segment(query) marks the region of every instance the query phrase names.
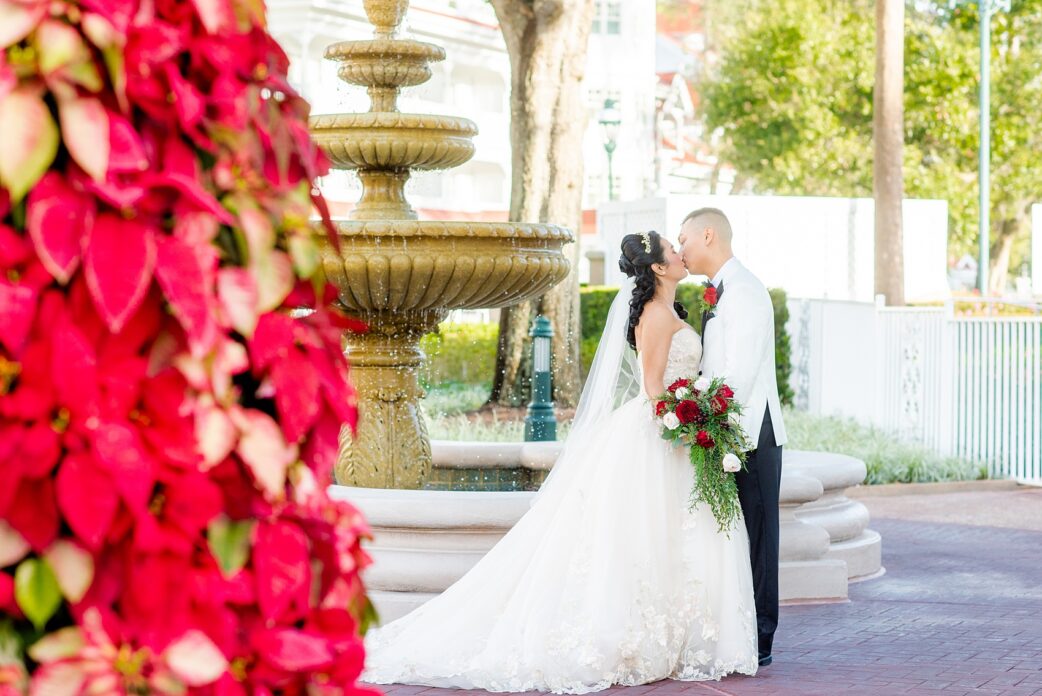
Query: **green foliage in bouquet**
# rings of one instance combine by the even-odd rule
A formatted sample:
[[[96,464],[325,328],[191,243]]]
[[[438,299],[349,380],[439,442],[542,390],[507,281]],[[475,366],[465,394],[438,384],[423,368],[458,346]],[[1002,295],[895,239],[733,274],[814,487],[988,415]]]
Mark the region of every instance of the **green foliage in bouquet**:
[[[741,405],[734,400],[734,393],[720,378],[712,379],[679,379],[669,386],[664,394],[658,397],[654,405],[655,415],[663,425],[662,438],[674,444],[682,444],[688,447],[689,459],[694,470],[694,483],[691,495],[692,509],[700,503],[708,505],[718,524],[719,531],[728,532],[736,526],[741,511],[735,473],[743,468],[749,444],[746,436],[739,424]]]

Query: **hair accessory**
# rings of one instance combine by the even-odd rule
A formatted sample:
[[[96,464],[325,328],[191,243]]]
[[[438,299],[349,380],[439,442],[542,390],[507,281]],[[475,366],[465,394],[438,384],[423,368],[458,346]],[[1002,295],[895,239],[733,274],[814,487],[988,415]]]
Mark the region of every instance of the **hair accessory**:
[[[652,249],[650,233],[645,231],[641,233],[642,240],[645,253],[650,254]]]

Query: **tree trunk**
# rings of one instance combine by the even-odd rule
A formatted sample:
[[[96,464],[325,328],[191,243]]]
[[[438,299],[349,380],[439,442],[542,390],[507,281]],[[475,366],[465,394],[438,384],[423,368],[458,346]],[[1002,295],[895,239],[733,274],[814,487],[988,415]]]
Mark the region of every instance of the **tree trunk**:
[[[1009,268],[1013,246],[1019,236],[1025,232],[1030,222],[1030,205],[1014,217],[1006,218],[996,221],[997,235],[990,249],[989,291],[992,296],[1000,297],[1005,294],[1009,280]]]
[[[569,277],[537,301],[502,310],[495,373],[489,404],[518,405],[526,400],[522,370],[524,345],[534,310],[550,318],[555,332],[553,356],[554,398],[560,406],[574,406],[580,391],[578,262],[583,178],[582,141],[587,121],[581,89],[588,39],[593,17],[593,0],[492,0],[505,40],[511,63],[511,119],[512,181],[510,219],[515,221],[550,222],[572,228],[578,241],[564,249],[573,267]]]
[[[875,292],[886,297],[887,305],[904,306],[904,280],[902,214],[903,186],[903,68],[904,0],[876,0],[876,66],[873,102],[875,233]]]

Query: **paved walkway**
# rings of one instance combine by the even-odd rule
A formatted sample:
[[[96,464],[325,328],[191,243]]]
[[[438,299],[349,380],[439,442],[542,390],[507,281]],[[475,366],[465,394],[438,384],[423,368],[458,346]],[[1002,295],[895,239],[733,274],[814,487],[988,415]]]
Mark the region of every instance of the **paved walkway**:
[[[1042,489],[1021,489],[1013,491],[961,492],[920,496],[868,497],[862,499],[872,513],[872,527],[882,533],[885,576],[851,586],[848,604],[784,606],[775,646],[775,662],[754,677],[734,677],[711,683],[660,682],[644,686],[612,689],[608,693],[619,696],[788,695],[814,696],[907,694],[917,696],[977,694],[985,696],[1042,696]],[[384,688],[388,696],[448,696],[467,692],[399,686]]]

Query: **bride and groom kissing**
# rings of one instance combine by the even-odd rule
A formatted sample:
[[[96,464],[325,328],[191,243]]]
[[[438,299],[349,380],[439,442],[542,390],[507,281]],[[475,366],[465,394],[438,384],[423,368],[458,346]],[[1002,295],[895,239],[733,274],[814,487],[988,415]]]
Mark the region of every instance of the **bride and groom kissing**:
[[[778,620],[779,487],[785,434],[775,374],[773,309],[767,290],[732,254],[732,227],[722,211],[707,207],[688,214],[680,228],[679,249],[655,232],[630,233],[621,242],[620,268],[628,278],[614,299],[569,433],[557,462],[523,518],[468,572],[444,592],[407,615],[367,634],[365,682],[518,692],[588,693],[614,686],[643,684],[663,679],[714,680],[732,673],[752,674],[772,661],[772,643]],[[665,441],[651,403],[674,381],[695,375],[725,379],[741,408],[740,425],[750,445],[743,470],[734,473],[742,522],[723,532],[707,506],[690,502],[694,473],[684,449]],[[708,277],[718,301],[702,314],[700,334],[684,321],[687,309],[675,302],[676,287],[690,274]]]

